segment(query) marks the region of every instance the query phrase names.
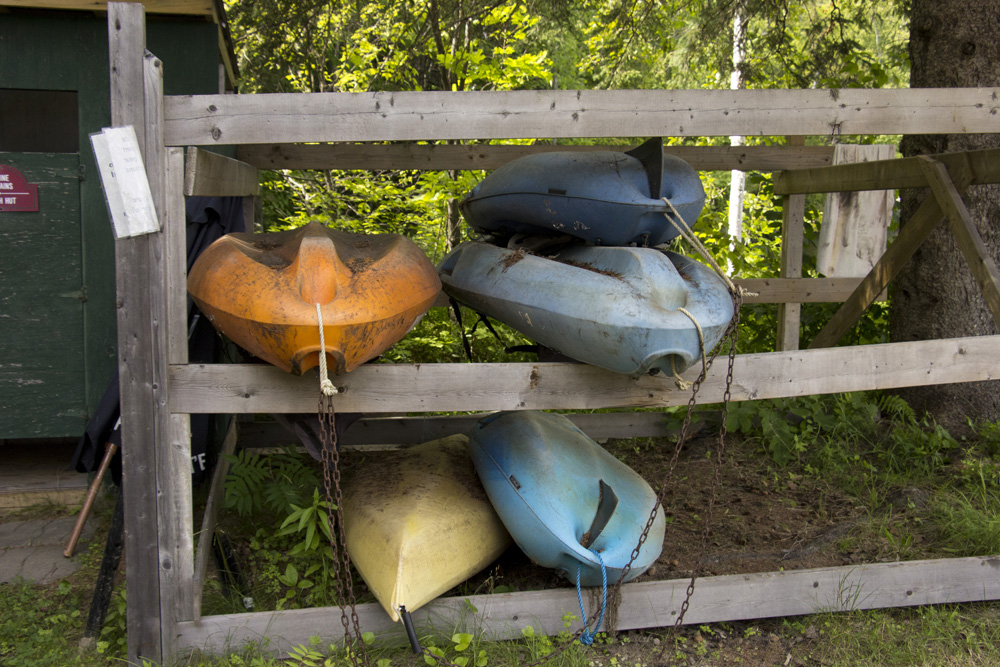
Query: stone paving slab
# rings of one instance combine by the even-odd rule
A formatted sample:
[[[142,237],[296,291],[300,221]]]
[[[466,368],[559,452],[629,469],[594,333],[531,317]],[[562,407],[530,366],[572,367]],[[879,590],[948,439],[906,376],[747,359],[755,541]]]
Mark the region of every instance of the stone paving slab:
[[[86,550],[88,541],[92,538],[97,526],[93,520],[86,523],[73,558],[65,558],[63,552],[76,521],[76,517],[62,517],[57,519],[17,521],[0,524],[0,583],[8,583],[19,577],[42,584],[52,583],[73,573],[79,568],[78,558],[80,553]]]

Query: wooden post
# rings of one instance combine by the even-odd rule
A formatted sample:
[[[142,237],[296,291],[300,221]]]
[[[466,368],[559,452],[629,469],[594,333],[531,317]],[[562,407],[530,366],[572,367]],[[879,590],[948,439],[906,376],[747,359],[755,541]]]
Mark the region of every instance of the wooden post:
[[[172,267],[163,231],[116,241],[116,278],[118,297],[118,337],[122,424],[123,488],[126,541],[128,659],[137,663],[145,659],[159,662],[175,653],[174,639],[179,605],[191,609],[190,594],[181,594],[181,581],[191,579],[191,554],[189,445],[182,436],[175,442],[171,436],[171,420],[167,404],[167,356],[170,343],[177,349],[177,328],[184,325],[174,322],[173,344],[168,337],[171,315],[166,309],[177,267]],[[166,189],[169,168],[163,138],[162,64],[145,50],[145,13],[141,3],[108,3],[108,17],[112,126],[133,125],[142,151],[150,189],[161,224],[171,230],[183,206],[175,190],[169,198]],[[182,432],[186,417],[181,414],[175,421]],[[180,308],[174,308],[173,320],[180,317]],[[177,169],[177,153],[173,156],[173,170]]]
[[[782,244],[780,278],[802,278],[805,195],[793,194],[782,197]],[[780,303],[777,312],[778,328],[776,338],[776,349],[782,351],[799,349],[799,338],[801,311],[801,303]],[[804,146],[803,136],[788,136],[787,143],[791,146]]]
[[[155,418],[152,307],[149,263],[152,257],[150,250],[151,234],[117,240],[116,245],[117,329],[121,396],[123,477],[122,488],[125,522],[128,657],[129,661],[138,663],[144,658],[161,662],[159,566],[156,519]],[[145,26],[144,7],[140,4],[108,3],[108,18],[112,126],[134,126],[140,149],[144,150],[146,125],[143,74],[143,55],[145,47]]]
[[[178,620],[189,620],[196,617],[194,593],[190,585],[194,575],[194,547],[191,475],[191,433],[190,416],[186,414],[171,414],[164,404],[162,418],[169,430],[165,433],[168,444],[157,457],[157,478],[160,497],[158,508],[159,540],[161,552],[161,594],[164,604],[161,623],[165,655],[173,655],[172,638],[175,634],[171,629]],[[187,259],[185,201],[183,193],[184,153],[181,148],[169,148],[164,153],[165,174],[164,187],[163,239],[164,274],[161,283],[165,286],[163,295],[167,338],[166,360],[170,364],[188,363],[188,320],[186,291]],[[155,94],[162,102],[162,90],[157,90]],[[167,568],[165,557],[173,564]]]

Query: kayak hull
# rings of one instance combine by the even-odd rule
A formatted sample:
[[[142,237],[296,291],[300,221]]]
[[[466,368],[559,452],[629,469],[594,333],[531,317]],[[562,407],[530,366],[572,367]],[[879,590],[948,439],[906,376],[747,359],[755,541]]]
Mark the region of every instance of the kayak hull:
[[[334,373],[345,373],[376,356],[403,337],[427,311],[441,288],[432,263],[412,241],[395,234],[364,235],[329,229],[316,222],[294,230],[265,234],[231,234],[219,239],[203,252],[189,273],[188,288],[193,300],[219,331],[252,354],[288,372],[299,374],[319,364],[320,340],[316,304],[320,303],[328,368]]]
[[[654,507],[658,510],[647,537],[626,578],[630,580],[644,573],[661,554],[666,522],[654,491],[640,476],[593,441],[562,415],[530,411],[496,413],[480,420],[470,435],[470,451],[478,473],[493,505],[516,542],[529,558],[540,565],[558,570],[574,583],[579,569],[581,586],[598,586],[602,584],[601,565],[596,553],[601,553],[609,583],[617,581],[637,545]],[[618,502],[609,520],[589,548],[580,543],[592,526],[601,501],[601,482],[612,489]]]
[[[733,302],[722,279],[702,264],[681,255],[645,248],[621,248],[574,245],[563,249],[552,259],[478,242],[460,244],[438,267],[444,291],[463,304],[505,323],[532,339],[573,359],[636,377],[651,371],[682,372],[702,357],[698,326],[703,330],[705,349],[710,351],[723,335],[733,315]]]
[[[344,526],[347,549],[354,566],[393,621],[400,619],[399,607],[414,611],[487,566],[503,553],[510,543],[510,536],[489,501],[473,467],[465,435],[456,435],[409,448],[386,459],[368,463],[343,485]]]
[[[595,245],[620,246],[632,245],[653,246],[665,243],[679,234],[665,216],[672,210],[660,197],[667,197],[689,227],[694,225],[704,205],[705,193],[697,172],[682,159],[661,153],[662,157],[662,175],[658,194],[652,194],[647,169],[640,160],[626,153],[615,151],[576,152],[558,151],[529,155],[510,162],[493,171],[460,202],[460,209],[467,223],[476,230],[503,238],[516,234],[539,235],[569,235]]]

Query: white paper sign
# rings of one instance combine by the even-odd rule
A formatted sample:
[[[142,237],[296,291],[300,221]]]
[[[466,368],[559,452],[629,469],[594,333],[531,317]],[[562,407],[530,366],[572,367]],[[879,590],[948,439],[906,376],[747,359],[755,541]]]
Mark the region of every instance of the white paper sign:
[[[91,141],[99,169],[110,214],[113,222],[116,238],[130,237],[159,231],[160,227],[133,126],[105,128],[99,133],[91,134]]]

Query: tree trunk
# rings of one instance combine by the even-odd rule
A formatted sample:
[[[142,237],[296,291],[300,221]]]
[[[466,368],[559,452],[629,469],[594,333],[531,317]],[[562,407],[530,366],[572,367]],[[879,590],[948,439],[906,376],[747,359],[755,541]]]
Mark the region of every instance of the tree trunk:
[[[892,341],[921,340],[998,333],[979,289],[948,226],[943,222],[908,263],[892,287],[890,321]],[[910,48],[912,87],[1000,87],[1000,13],[996,0],[912,0]],[[919,412],[927,411],[946,427],[962,427],[967,416],[975,420],[1000,420],[1000,385],[995,381],[910,388],[899,392]],[[1000,257],[1000,185],[972,186],[963,197],[981,236],[994,259]],[[982,135],[925,135],[904,137],[900,148],[904,156],[1000,147],[1000,134]],[[905,225],[930,190],[903,190],[901,224]]]

